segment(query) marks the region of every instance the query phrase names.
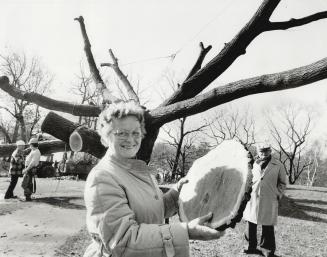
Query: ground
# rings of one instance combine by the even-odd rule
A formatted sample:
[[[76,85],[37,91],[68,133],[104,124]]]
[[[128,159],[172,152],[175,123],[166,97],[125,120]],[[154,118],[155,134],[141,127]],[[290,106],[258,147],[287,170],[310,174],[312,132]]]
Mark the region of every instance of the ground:
[[[0,178],[0,256],[45,256],[74,256],[74,246],[75,242],[82,242],[81,236],[86,239],[85,247],[89,241],[88,234],[82,232],[85,225],[85,208],[83,198],[84,181],[68,180],[43,179],[37,178],[37,192],[33,196],[34,200],[30,202],[21,201],[24,199],[22,189],[20,185],[22,179],[20,178],[14,193],[22,199],[3,200],[3,196],[9,183],[9,178]],[[84,250],[78,246],[78,251]]]
[[[90,240],[85,228],[85,209],[83,201],[83,195],[84,181],[45,179],[38,179],[37,192],[34,196],[35,200],[31,202],[23,202],[19,200],[2,200],[5,190],[9,182],[9,178],[0,178],[0,256],[16,257],[21,256],[27,257],[42,256],[46,257],[71,256],[82,256],[84,251]],[[302,187],[298,186],[289,186],[281,203],[279,222],[276,228],[277,255],[285,257],[327,257],[327,188]],[[246,256],[241,253],[244,246],[243,233],[246,224],[242,221],[233,229],[228,229],[222,239],[208,242],[194,241],[190,242],[192,257],[229,257]],[[20,184],[21,178],[15,191],[16,195],[22,195]],[[178,222],[175,216],[170,222]],[[253,257],[256,255],[248,255]]]

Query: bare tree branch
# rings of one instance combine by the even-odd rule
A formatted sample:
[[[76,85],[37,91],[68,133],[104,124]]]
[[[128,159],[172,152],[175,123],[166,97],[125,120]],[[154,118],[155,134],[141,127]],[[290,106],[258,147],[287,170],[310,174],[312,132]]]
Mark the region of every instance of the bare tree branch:
[[[9,108],[2,106],[0,106],[0,109],[4,109],[6,111],[15,118],[16,117],[15,113],[12,112]]]
[[[206,93],[195,97],[189,100],[185,100],[171,105],[154,109],[149,112],[148,121],[152,124],[160,125],[183,117],[203,112],[211,108],[230,101],[249,95],[282,90],[299,87],[322,80],[327,78],[327,57],[314,63],[287,71],[250,78],[230,83],[224,86],[221,86]],[[67,102],[59,101],[33,93],[29,93],[13,88],[9,85],[9,81],[7,77],[0,77],[0,88],[12,96],[21,99],[37,104],[47,109],[65,112],[80,116],[98,116],[101,111],[100,107],[89,105],[75,105]]]
[[[113,102],[119,99],[117,99],[117,98],[112,95],[111,95],[109,90],[106,86],[103,80],[95,63],[93,55],[91,49],[91,45],[89,39],[87,35],[83,16],[78,16],[80,17],[73,19],[79,22],[84,42],[84,49],[92,76],[93,79],[96,84],[96,86],[101,93],[102,91],[104,102]]]
[[[191,70],[185,80],[187,80],[191,77],[199,70],[200,70],[205,57],[210,50],[211,50],[212,46],[210,44],[208,47],[204,47],[203,43],[201,41],[200,44],[200,53],[198,58],[196,62]]]
[[[327,11],[323,11],[325,12],[321,12],[308,16],[298,19],[290,19],[289,21],[281,22],[270,22],[267,28],[267,30],[271,31],[274,30],[285,30],[291,28],[300,26],[316,21],[327,18]]]
[[[278,73],[264,75],[238,81],[222,86],[188,100],[181,101],[170,105],[169,106],[159,107],[151,111],[152,119],[152,124],[163,124],[182,117],[188,116],[202,112],[219,105],[249,95],[282,90],[299,87],[327,78],[327,58],[325,58],[309,65]]]
[[[125,87],[130,98],[138,102],[139,104],[139,98],[135,92],[127,77],[121,70],[118,64],[118,60],[115,56],[112,51],[112,49],[109,49],[109,53],[113,61],[113,63],[101,63],[100,67],[101,66],[107,66],[112,68],[115,72],[119,78],[122,82]]]
[[[272,1],[268,0],[264,0],[263,2],[251,19],[229,43],[226,43],[224,47],[219,54],[215,57],[205,66],[190,78],[184,82],[172,96],[159,106],[165,106],[183,100],[191,98],[197,95],[219,76],[240,56],[246,53],[246,48],[258,35],[265,31],[270,17],[281,0],[276,0]]]
[[[4,77],[0,77],[0,88],[7,93],[12,96],[19,99],[34,103],[42,107],[50,110],[54,110],[72,114],[78,116],[98,116],[101,111],[99,107],[90,105],[86,105],[72,104],[68,102],[55,100],[48,97],[43,96],[39,94],[30,92],[25,92],[16,88],[11,86],[7,77],[3,76]]]

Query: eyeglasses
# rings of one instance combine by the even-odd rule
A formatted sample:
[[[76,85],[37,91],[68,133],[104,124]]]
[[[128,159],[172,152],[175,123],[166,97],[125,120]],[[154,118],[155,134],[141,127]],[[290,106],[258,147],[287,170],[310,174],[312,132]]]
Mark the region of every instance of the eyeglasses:
[[[138,139],[142,137],[142,133],[139,131],[135,131],[131,132],[118,130],[112,133],[118,138],[121,139],[126,139],[130,137],[128,136],[132,136],[134,139]]]

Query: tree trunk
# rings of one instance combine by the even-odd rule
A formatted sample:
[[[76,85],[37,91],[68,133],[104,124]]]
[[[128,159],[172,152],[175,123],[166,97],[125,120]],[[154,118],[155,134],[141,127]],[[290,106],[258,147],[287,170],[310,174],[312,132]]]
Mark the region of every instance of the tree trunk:
[[[17,140],[19,128],[19,123],[17,119],[15,121],[15,125],[13,134],[12,138],[12,142],[16,142]]]
[[[100,158],[104,155],[106,150],[104,146],[100,143],[100,136],[94,131],[85,127],[83,127],[76,123],[74,123],[50,111],[42,123],[41,130],[44,132],[50,134],[63,141],[69,145],[70,137],[73,132],[78,133],[82,139],[81,146],[82,144],[82,151],[89,153],[98,158]]]
[[[25,142],[27,142],[28,138],[27,140],[26,131],[26,127],[24,117],[22,113],[19,113],[17,116],[17,120],[19,121],[20,127],[20,138]]]

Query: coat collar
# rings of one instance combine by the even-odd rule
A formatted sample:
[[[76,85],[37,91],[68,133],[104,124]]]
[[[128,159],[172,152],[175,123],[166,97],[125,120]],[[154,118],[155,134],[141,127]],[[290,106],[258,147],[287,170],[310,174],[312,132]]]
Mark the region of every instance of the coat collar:
[[[130,159],[120,158],[112,154],[111,151],[107,151],[105,155],[102,160],[104,165],[108,165],[111,163],[125,170],[130,171],[134,171],[142,173],[148,173],[155,174],[154,169],[150,167],[142,160],[134,159]]]
[[[262,177],[264,176],[278,164],[277,160],[276,160],[273,158],[271,158],[271,159],[266,167],[263,172],[261,176]]]

